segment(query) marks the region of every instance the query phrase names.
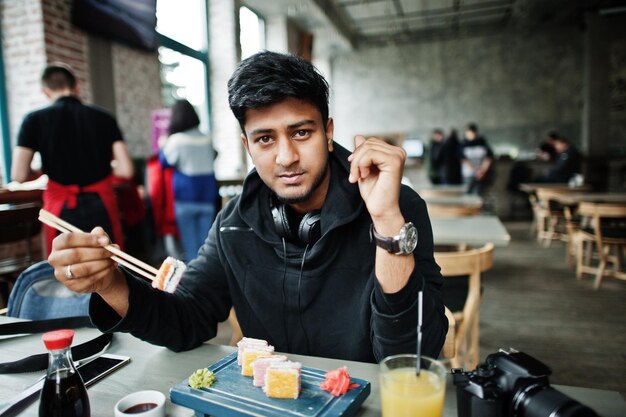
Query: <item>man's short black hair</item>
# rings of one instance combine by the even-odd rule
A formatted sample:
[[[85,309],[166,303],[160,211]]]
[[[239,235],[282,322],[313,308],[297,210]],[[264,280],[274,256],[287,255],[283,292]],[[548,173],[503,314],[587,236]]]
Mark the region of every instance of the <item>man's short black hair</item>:
[[[557,140],[562,137],[561,136],[557,131],[554,130],[550,131],[549,130],[547,137],[551,140]]]
[[[41,78],[42,85],[53,91],[58,91],[66,88],[73,89],[76,87],[76,78],[70,67],[64,64],[56,63],[58,64],[51,64],[46,67],[43,72]]]
[[[176,101],[173,106],[168,131],[169,135],[176,133],[185,131],[197,127],[200,122],[199,118],[193,106],[185,99],[181,99]]]
[[[478,131],[478,127],[476,123],[468,123],[466,129],[471,131],[475,133],[479,132]]]
[[[325,127],[328,120],[328,103],[329,89],[327,81],[311,63],[297,56],[267,51],[263,51],[251,56],[241,62],[228,82],[229,104],[244,133],[245,115],[246,110],[266,107],[277,103],[289,98],[295,98],[309,102],[319,109]]]

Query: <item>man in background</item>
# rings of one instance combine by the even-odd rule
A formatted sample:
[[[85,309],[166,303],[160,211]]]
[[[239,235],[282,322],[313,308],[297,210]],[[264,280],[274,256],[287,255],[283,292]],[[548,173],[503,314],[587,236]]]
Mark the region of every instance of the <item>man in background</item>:
[[[13,154],[12,179],[18,182],[28,181],[42,174],[49,175],[48,187],[43,194],[43,208],[84,230],[89,231],[96,226],[102,226],[118,245],[123,246],[123,235],[112,182],[112,174],[122,178],[132,178],[134,171],[132,162],[115,118],[103,110],[83,104],[79,98],[80,86],[74,74],[68,66],[60,64],[46,66],[41,78],[43,92],[52,104],[47,107],[31,112],[25,117],[18,135],[17,144]],[[51,251],[53,239],[58,232],[46,225],[45,230],[47,252]],[[30,168],[35,151],[41,154],[42,172],[35,172]]]
[[[443,165],[442,151],[444,142],[444,131],[438,128],[433,130],[429,146],[429,178],[432,184],[442,184],[442,177],[441,172]]]
[[[550,135],[550,142],[556,153],[554,161],[545,178],[545,182],[560,183],[567,183],[575,175],[581,173],[582,165],[582,156],[576,147],[569,143],[567,139],[558,134]]]
[[[473,123],[468,124],[464,133],[464,139],[461,144],[462,172],[463,178],[463,182],[468,185],[468,194],[481,194],[485,187],[491,183],[493,170],[492,169],[494,154],[485,138],[479,134],[477,125]]]

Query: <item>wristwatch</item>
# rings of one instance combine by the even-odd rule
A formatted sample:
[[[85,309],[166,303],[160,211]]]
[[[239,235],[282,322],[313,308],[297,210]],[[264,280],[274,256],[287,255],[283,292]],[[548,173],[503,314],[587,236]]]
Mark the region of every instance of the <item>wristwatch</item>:
[[[412,253],[417,246],[418,238],[417,230],[412,222],[407,222],[401,229],[398,235],[391,237],[386,237],[379,234],[376,231],[373,224],[371,225],[370,232],[370,241],[374,241],[376,245],[384,249],[390,253],[398,255],[407,255]]]

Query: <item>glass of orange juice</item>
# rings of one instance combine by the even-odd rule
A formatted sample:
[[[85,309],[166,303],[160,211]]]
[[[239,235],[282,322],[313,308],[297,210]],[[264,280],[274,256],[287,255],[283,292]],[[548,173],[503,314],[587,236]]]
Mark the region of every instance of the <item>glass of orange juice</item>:
[[[402,354],[387,357],[380,362],[380,382],[382,417],[442,417],[447,372],[445,368],[439,361],[427,357],[421,356],[421,369],[420,374],[416,376],[416,354]]]

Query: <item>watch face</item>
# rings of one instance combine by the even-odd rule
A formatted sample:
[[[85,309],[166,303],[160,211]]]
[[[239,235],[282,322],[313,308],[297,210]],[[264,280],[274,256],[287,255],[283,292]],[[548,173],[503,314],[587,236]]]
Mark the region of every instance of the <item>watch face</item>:
[[[418,241],[418,237],[417,230],[412,223],[406,223],[404,230],[404,235],[400,237],[400,251],[403,253],[412,253],[416,246]]]

